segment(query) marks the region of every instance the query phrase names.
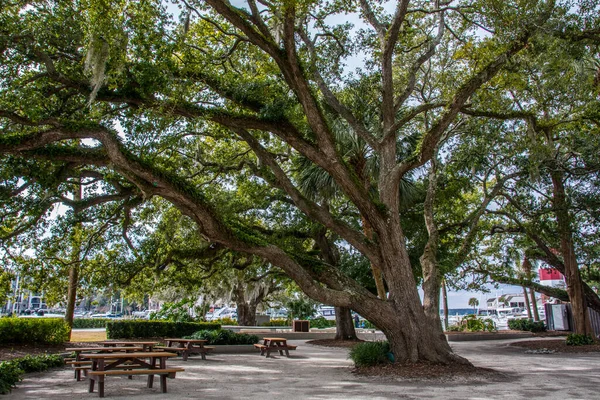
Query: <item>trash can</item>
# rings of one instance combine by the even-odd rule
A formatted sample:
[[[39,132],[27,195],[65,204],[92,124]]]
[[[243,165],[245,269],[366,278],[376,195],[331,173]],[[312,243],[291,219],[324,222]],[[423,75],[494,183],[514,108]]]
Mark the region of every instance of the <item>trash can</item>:
[[[310,321],[306,320],[294,320],[292,324],[292,331],[295,332],[309,332],[310,326]]]

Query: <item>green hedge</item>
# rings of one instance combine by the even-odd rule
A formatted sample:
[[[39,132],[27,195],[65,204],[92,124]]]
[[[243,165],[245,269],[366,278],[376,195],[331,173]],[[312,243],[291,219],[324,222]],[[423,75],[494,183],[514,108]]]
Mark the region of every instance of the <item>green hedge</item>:
[[[178,322],[143,320],[119,320],[117,321],[109,321],[106,325],[107,339],[114,339],[141,338],[170,337],[181,337],[190,335],[200,330],[213,330],[220,329],[221,325],[213,323],[200,323]]]
[[[230,331],[226,329],[220,329],[218,330],[203,330],[196,332],[192,335],[188,336],[189,339],[201,339],[208,340],[207,344],[212,345],[246,345],[258,343],[260,339],[257,335],[253,335],[244,333],[238,333]]]
[[[68,326],[64,320],[59,318],[19,318],[14,317],[10,318],[0,318],[0,344],[59,344],[69,341],[69,331]]]
[[[73,321],[73,329],[100,328],[106,328],[106,323],[114,320],[107,318],[75,318]]]
[[[0,362],[0,394],[6,394],[10,392],[17,382],[21,381],[24,373],[33,372],[39,372],[44,371],[50,368],[64,366],[65,363],[63,358],[59,355],[43,355],[33,356],[29,355],[22,358],[12,359],[14,360]]]
[[[272,319],[268,322],[265,322],[260,325],[262,326],[291,326],[291,321],[287,319]]]
[[[535,332],[542,332],[546,331],[546,327],[543,321],[539,321],[535,322],[530,319],[514,319],[508,321],[508,325],[509,329],[514,330],[526,331]]]
[[[323,317],[319,317],[310,320],[310,327],[313,328],[323,329],[326,328],[335,327],[336,325],[336,321],[334,320],[327,320],[327,319]]]

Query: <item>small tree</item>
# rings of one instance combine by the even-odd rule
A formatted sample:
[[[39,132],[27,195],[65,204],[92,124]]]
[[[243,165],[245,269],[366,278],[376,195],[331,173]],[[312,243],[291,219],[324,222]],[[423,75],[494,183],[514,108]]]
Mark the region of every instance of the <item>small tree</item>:
[[[475,314],[476,307],[480,306],[479,305],[479,302],[477,298],[472,297],[472,298],[469,299],[468,304],[469,306],[473,307],[474,313]]]

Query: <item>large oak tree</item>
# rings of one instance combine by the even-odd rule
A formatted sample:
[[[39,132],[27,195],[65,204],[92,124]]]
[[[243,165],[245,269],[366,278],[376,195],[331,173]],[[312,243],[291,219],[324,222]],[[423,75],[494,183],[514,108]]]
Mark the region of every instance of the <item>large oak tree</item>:
[[[467,362],[451,352],[438,324],[428,319],[418,293],[399,209],[402,181],[408,174],[421,173],[444,139],[450,135],[474,94],[490,89],[489,82],[538,35],[545,34],[570,6],[557,6],[554,1],[399,1],[393,4],[372,2],[249,1],[236,5],[223,0],[181,1],[181,24],[175,24],[159,2],[89,1],[75,2],[11,2],[0,14],[1,37],[0,152],[6,160],[50,160],[76,169],[85,167],[117,174],[130,181],[142,197],[161,196],[197,224],[199,234],[210,242],[261,258],[285,271],[309,297],[324,303],[354,309],[384,331],[398,362]],[[287,219],[306,218],[322,226],[365,256],[381,274],[388,292],[385,298],[376,296],[336,268],[315,255],[309,238],[304,246],[278,233]],[[338,208],[312,199],[300,190],[296,178],[301,158],[324,170],[346,199]],[[343,127],[365,143],[369,155],[377,161],[377,177],[359,175],[335,133]],[[255,210],[239,212],[233,199],[242,185],[254,190]],[[370,227],[368,236],[348,211],[355,214]],[[424,295],[430,300],[440,292],[434,284]],[[348,14],[361,23],[355,30],[345,21]],[[362,59],[360,68],[351,72],[348,62]],[[438,275],[434,262],[427,274]]]

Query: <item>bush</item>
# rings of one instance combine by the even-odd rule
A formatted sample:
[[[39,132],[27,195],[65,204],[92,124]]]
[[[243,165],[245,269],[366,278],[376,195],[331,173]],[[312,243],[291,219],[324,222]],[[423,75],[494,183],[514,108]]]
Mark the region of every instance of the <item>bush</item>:
[[[29,355],[22,358],[19,358],[8,361],[0,362],[0,394],[5,394],[10,392],[17,382],[21,381],[24,373],[33,372],[41,372],[54,367],[59,367],[64,365],[64,359],[59,355],[43,355],[33,356]]]
[[[365,367],[388,363],[390,359],[388,355],[390,351],[389,344],[387,341],[379,341],[377,342],[368,342],[360,343],[351,348],[349,355],[349,358],[354,362],[356,367]]]
[[[497,330],[496,326],[492,319],[488,318],[484,319],[479,319],[476,315],[468,314],[462,318],[457,328],[448,329],[448,330],[464,332],[496,332]]]
[[[200,323],[178,322],[139,320],[120,320],[118,321],[109,321],[106,325],[108,339],[146,338],[165,337],[181,337],[192,334],[197,331],[202,330],[214,330],[222,328],[219,324],[213,323]]]
[[[77,329],[98,328],[106,328],[106,323],[114,320],[107,318],[75,318],[73,321],[73,328]]]
[[[266,322],[261,325],[263,326],[291,326],[291,322],[287,319],[272,319],[268,322]]]
[[[4,318],[0,319],[0,344],[58,344],[63,343],[69,340],[69,331],[67,323],[63,319],[57,318],[20,318],[13,317],[9,318]]]
[[[573,334],[575,333],[567,335],[566,344],[570,346],[574,346],[589,345],[594,344],[594,340],[591,336],[583,334]]]
[[[546,332],[546,327],[543,321],[539,321],[535,322],[530,319],[514,319],[508,321],[508,325],[509,329],[514,330],[526,331],[535,332]]]
[[[257,335],[253,335],[244,333],[238,333],[223,329],[217,330],[204,330],[198,331],[185,338],[194,339],[203,339],[208,341],[207,344],[212,345],[242,345],[258,343],[260,339]]]
[[[238,322],[235,320],[231,318],[227,317],[223,318],[221,318],[212,320],[211,322],[213,323],[217,323],[221,325],[238,325]]]
[[[317,328],[322,329],[326,328],[335,327],[337,323],[333,320],[327,320],[327,319],[323,317],[319,317],[310,320],[310,324],[311,328]]]

